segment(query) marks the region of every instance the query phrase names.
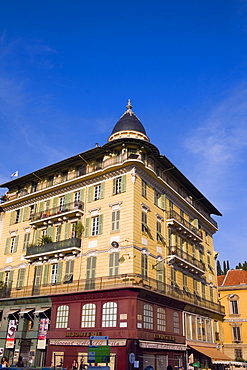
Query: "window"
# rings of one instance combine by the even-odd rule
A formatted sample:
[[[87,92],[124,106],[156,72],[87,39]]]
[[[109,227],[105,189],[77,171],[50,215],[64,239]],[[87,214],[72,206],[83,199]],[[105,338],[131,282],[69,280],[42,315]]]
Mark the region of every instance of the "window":
[[[126,175],[123,175],[123,176],[115,178],[114,180],[113,178],[113,195],[125,192],[126,190]]]
[[[235,296],[231,299],[230,300],[230,314],[234,315],[238,315],[239,313],[239,308],[237,296]]]
[[[39,182],[33,182],[31,186],[31,192],[36,192],[37,191],[38,183]]]
[[[16,237],[12,237],[11,240],[9,253],[14,253],[16,251],[15,248],[16,241]]]
[[[97,217],[93,217],[92,220],[92,224],[91,235],[94,236],[99,234],[99,216],[95,216]]]
[[[119,231],[120,229],[120,210],[115,210],[113,211],[112,212],[112,222],[111,231]]]
[[[158,242],[163,242],[164,238],[161,231],[162,229],[162,227],[161,220],[157,220],[156,223],[156,238]]]
[[[18,209],[17,211],[16,209],[15,218],[15,223],[18,223],[20,220],[20,209]]]
[[[210,295],[210,299],[212,303],[214,300],[214,296],[213,287],[212,286],[208,287],[211,289],[209,291]]]
[[[169,217],[172,218],[173,218],[173,209],[174,205],[172,201],[169,200],[169,215],[170,213]]]
[[[116,276],[119,274],[119,252],[114,252],[109,255],[109,277]]]
[[[166,314],[165,309],[161,308],[157,308],[157,330],[165,332],[166,330]]]
[[[70,306],[64,305],[60,306],[59,306],[57,310],[56,323],[56,328],[67,328],[68,323],[69,307]]]
[[[66,283],[72,283],[73,281],[74,265],[74,260],[68,260],[67,262],[66,260],[65,272],[64,279],[63,277],[63,281],[64,285]]]
[[[85,172],[86,168],[85,165],[81,165],[77,167],[77,175],[78,177],[84,175],[86,171]]]
[[[141,271],[143,278],[147,279],[148,273],[148,257],[146,253],[142,253],[141,260]]]
[[[16,288],[17,290],[21,290],[24,286],[24,282],[26,269],[25,268],[21,268],[18,270],[18,274]]]
[[[159,204],[159,200],[161,196],[161,195],[155,188],[154,190],[154,204],[158,206]]]
[[[194,294],[198,297],[200,297],[200,295],[198,291],[198,281],[194,279],[193,283],[194,287]]]
[[[239,342],[241,341],[241,337],[240,326],[234,326],[232,327],[233,341],[235,342]]]
[[[79,201],[80,203],[80,191],[78,191],[74,193],[74,202],[75,206]]]
[[[188,276],[185,274],[183,274],[183,289],[186,293],[190,293],[190,291],[188,287]]]
[[[60,198],[59,199],[59,207],[58,211],[61,212],[65,211],[64,210],[65,201],[65,197],[64,196]]]
[[[52,186],[54,181],[54,175],[50,176],[49,175],[48,182],[48,186]]]
[[[67,181],[68,179],[68,170],[64,170],[66,171],[63,171],[62,176],[63,181]]]
[[[144,329],[153,329],[153,308],[152,306],[148,304],[144,304],[143,309],[143,325]]]
[[[95,186],[94,189],[94,200],[96,200],[100,199],[101,184],[99,184]]]
[[[144,211],[142,211],[142,232],[146,232],[148,231],[147,220],[147,213]]]
[[[243,357],[242,353],[242,349],[240,347],[239,349],[235,349],[235,359],[237,360],[238,359],[242,359]]]
[[[58,264],[56,263],[57,264],[52,264],[51,267],[51,271],[50,280],[51,284],[56,284],[57,280],[58,268]]]
[[[147,195],[147,185],[146,181],[142,179],[142,197],[143,195],[146,199]]]
[[[33,218],[35,209],[35,205],[31,205],[29,208],[29,220]]]
[[[82,318],[81,327],[84,328],[91,327],[95,327],[96,308],[96,305],[92,303],[88,303],[88,304],[83,305],[82,310]]]
[[[202,282],[201,285],[202,298],[205,299],[206,299],[206,286],[204,282]]]
[[[174,333],[179,334],[179,316],[177,312],[174,312],[173,315],[173,329]]]
[[[102,318],[102,327],[116,327],[117,321],[117,303],[113,302],[108,302],[104,304],[103,303]]]
[[[85,289],[93,289],[95,288],[95,284],[96,266],[96,256],[92,256],[87,258],[86,275],[86,282]]]
[[[60,241],[61,235],[61,230],[62,226],[60,225],[56,227],[56,232],[55,241],[58,242]]]
[[[176,280],[177,280],[176,277],[176,271],[173,267],[171,270],[171,285],[175,288],[179,288],[179,287]]]

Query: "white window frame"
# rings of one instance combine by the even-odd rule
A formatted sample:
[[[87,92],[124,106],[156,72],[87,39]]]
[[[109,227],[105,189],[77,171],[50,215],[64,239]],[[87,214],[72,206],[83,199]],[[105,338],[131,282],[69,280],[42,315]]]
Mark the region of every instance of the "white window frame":
[[[94,199],[93,197],[94,201],[95,201],[100,199],[101,185],[102,184],[98,184],[94,186]]]
[[[164,308],[158,307],[157,310],[157,330],[164,332],[166,331],[166,312]]]
[[[56,324],[55,327],[58,328],[67,328],[68,326],[69,310],[69,306],[67,305],[62,305],[57,308],[56,320]]]
[[[143,328],[146,329],[153,329],[153,309],[152,305],[148,304],[144,304],[143,309]]]
[[[117,303],[115,302],[107,302],[103,304],[102,313],[102,327],[116,327],[117,325]]]
[[[12,237],[11,239],[9,251],[10,255],[12,253],[14,253],[16,240],[16,236]]]
[[[59,206],[58,210],[59,212],[63,212],[64,211],[65,201],[65,197],[63,196],[64,197],[60,197],[59,200]]]
[[[58,263],[55,263],[51,265],[50,278],[50,283],[52,284],[56,284],[57,280],[58,272]]]
[[[93,218],[92,216],[91,223],[91,235],[94,236],[98,235],[99,233],[99,216],[94,216]]]
[[[174,311],[173,314],[173,330],[175,334],[179,334],[180,328],[179,320],[179,316],[178,312]]]
[[[82,316],[81,327],[84,328],[95,327],[96,311],[96,304],[92,303],[87,303],[82,306]]]

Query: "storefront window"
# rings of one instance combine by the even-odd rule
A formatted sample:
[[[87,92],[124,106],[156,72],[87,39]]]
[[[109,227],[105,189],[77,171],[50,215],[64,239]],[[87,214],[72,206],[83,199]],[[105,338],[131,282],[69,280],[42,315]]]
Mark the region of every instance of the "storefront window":
[[[68,323],[69,307],[70,306],[64,305],[60,306],[59,306],[57,310],[56,324],[56,328],[67,328]]]
[[[174,333],[179,334],[179,316],[177,312],[174,312],[173,315]]]
[[[116,327],[117,319],[117,303],[113,302],[108,302],[103,305],[102,320],[102,327]]]
[[[144,328],[147,329],[153,329],[153,309],[151,305],[145,304],[143,308],[143,312]]]
[[[157,330],[164,331],[166,331],[166,322],[165,309],[161,308],[158,308],[157,311]]]
[[[92,303],[87,304],[83,305],[82,310],[82,322],[81,327],[95,327],[95,319],[96,309],[96,305]]]

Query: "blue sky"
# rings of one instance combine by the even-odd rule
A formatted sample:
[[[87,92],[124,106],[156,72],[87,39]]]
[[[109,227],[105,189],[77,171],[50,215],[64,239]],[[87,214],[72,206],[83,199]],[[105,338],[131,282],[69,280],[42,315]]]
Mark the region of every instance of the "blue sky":
[[[2,0],[0,18],[0,184],[8,181],[12,173],[18,170],[20,176],[93,147],[97,143],[104,145],[114,125],[125,110],[128,97],[132,102],[134,111],[144,125],[152,143],[178,167],[222,213],[224,217],[215,217],[219,225],[219,230],[215,237],[215,248],[219,253],[219,261],[229,260],[232,268],[239,262],[246,260],[247,220],[246,174],[247,146],[247,0],[155,0],[151,2],[146,0],[119,1],[111,0]]]

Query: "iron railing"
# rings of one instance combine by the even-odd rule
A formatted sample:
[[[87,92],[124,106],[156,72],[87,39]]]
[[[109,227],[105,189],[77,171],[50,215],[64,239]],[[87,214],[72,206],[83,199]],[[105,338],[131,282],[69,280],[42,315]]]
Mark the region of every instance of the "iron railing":
[[[81,248],[81,239],[75,238],[71,238],[62,241],[54,242],[42,245],[39,245],[29,246],[26,251],[26,257],[37,254],[41,254],[55,251],[68,249],[75,248]]]
[[[205,271],[205,263],[197,259],[184,251],[176,246],[170,246],[169,249],[169,255],[173,255],[178,257],[182,259],[204,271]]]
[[[174,210],[171,210],[167,212],[168,216],[168,219],[174,219],[184,226],[200,238],[202,239],[202,232],[191,223],[185,219],[179,214]]]

